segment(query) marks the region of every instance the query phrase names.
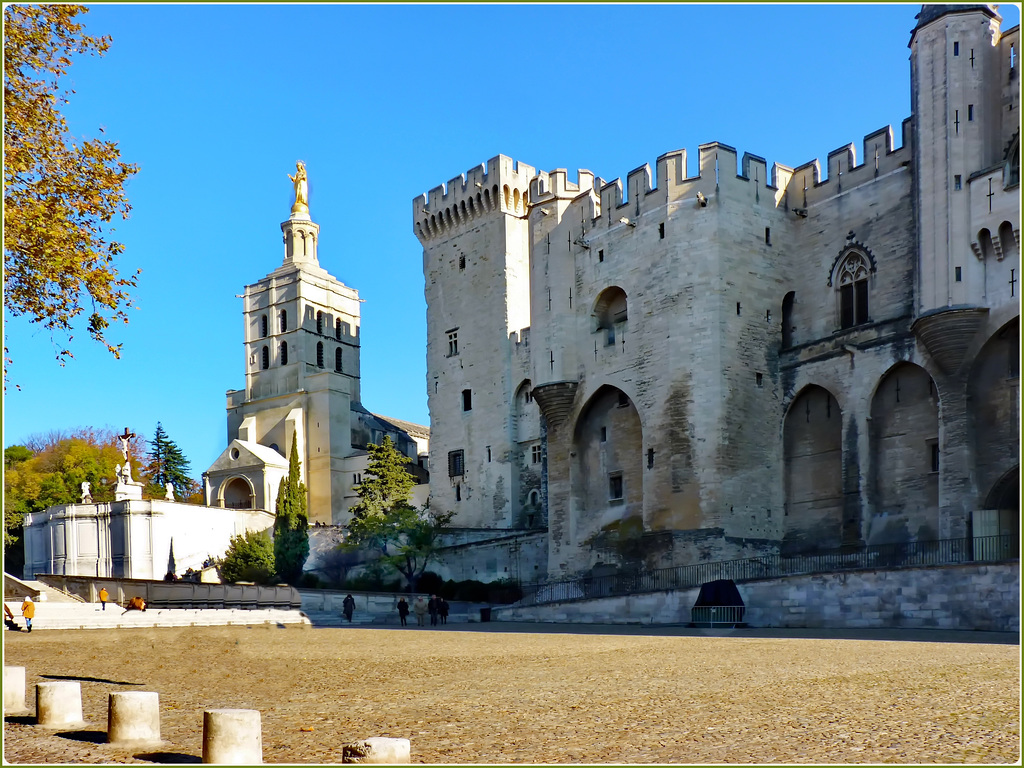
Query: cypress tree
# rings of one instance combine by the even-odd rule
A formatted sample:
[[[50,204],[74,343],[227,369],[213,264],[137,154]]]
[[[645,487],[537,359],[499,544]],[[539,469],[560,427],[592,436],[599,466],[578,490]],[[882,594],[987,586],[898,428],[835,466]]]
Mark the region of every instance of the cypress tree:
[[[294,435],[290,452],[288,476],[282,479],[279,488],[276,505],[276,515],[274,529],[274,547],[275,563],[278,576],[286,582],[295,583],[302,574],[302,569],[309,552],[306,488],[301,481],[301,468],[298,456],[296,435]]]

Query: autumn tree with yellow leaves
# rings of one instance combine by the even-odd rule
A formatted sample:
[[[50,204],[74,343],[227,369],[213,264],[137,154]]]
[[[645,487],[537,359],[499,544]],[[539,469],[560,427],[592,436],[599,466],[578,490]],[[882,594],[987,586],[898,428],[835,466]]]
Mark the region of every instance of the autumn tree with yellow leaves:
[[[129,290],[135,287],[139,270],[127,278],[119,274],[116,261],[125,246],[108,238],[107,225],[117,214],[126,219],[131,209],[123,186],[139,167],[121,161],[116,143],[105,139],[75,141],[60,110],[73,92],[60,85],[76,54],[104,55],[111,39],[84,35],[84,24],[76,20],[89,9],[78,5],[4,5],[4,303],[13,316],[24,316],[48,330],[61,366],[73,355],[70,348],[77,317],[87,312],[86,326],[90,336],[119,358],[121,345],[110,342],[105,332],[112,321],[128,322],[127,310],[133,306]],[[4,338],[4,384],[12,359]]]

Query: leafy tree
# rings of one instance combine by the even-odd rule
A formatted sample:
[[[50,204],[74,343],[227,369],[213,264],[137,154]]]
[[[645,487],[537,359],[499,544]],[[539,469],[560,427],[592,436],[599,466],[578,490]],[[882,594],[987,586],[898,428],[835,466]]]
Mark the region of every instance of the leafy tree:
[[[158,421],[153,438],[149,443],[148,462],[143,470],[150,482],[146,490],[147,494],[154,498],[163,498],[165,494],[165,483],[170,482],[173,486],[178,500],[191,500],[200,490],[199,484],[190,477],[190,463],[177,445],[167,434]]]
[[[380,553],[381,562],[402,574],[409,584],[410,590],[415,591],[417,582],[431,561],[438,560],[439,538],[454,516],[453,512],[436,513],[427,509],[419,510],[410,504],[409,500],[415,481],[406,468],[412,461],[394,447],[389,437],[385,436],[381,444],[368,446],[370,457],[365,480],[355,489],[361,500],[351,508],[352,518],[348,526],[348,538],[343,547],[373,549]]]
[[[274,582],[275,564],[274,544],[266,532],[248,531],[241,535],[232,536],[224,557],[216,562],[216,567],[221,580],[228,583],[243,581],[265,584]]]
[[[106,240],[105,225],[117,215],[127,219],[130,208],[123,186],[139,167],[122,162],[115,142],[99,139],[76,143],[60,111],[71,93],[60,84],[75,54],[104,55],[111,38],[86,36],[76,18],[89,10],[81,5],[4,5],[4,306],[15,316],[24,316],[67,341],[54,345],[61,365],[74,356],[68,348],[75,319],[91,304],[86,327],[91,337],[119,358],[121,345],[110,343],[104,333],[112,320],[128,323],[127,310],[133,306],[128,289],[135,287],[139,271],[126,279],[119,274],[114,259],[125,250],[121,243]],[[4,386],[11,355],[4,343]]]
[[[301,481],[301,467],[299,462],[296,436],[294,434],[290,452],[288,476],[282,479],[279,487],[276,504],[276,515],[274,527],[274,555],[277,572],[282,579],[289,583],[296,583],[302,574],[302,569],[309,553],[306,487]]]

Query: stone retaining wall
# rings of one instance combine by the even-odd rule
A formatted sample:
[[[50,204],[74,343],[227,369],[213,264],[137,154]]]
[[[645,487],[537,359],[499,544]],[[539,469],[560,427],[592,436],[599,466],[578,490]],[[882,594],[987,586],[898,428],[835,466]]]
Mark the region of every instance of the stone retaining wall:
[[[808,628],[930,628],[995,631],[1020,631],[1020,586],[1019,561],[992,565],[956,565],[818,574],[738,583],[738,588],[747,608],[745,618],[750,627]],[[690,589],[568,602],[537,606],[493,608],[492,617],[494,621],[520,621],[631,624],[687,624],[699,589]]]

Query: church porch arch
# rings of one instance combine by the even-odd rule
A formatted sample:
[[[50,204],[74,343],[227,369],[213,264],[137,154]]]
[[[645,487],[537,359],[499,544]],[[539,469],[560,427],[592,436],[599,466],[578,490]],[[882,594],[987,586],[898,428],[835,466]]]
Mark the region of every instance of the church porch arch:
[[[250,480],[243,476],[237,475],[227,479],[221,484],[218,495],[218,506],[234,509],[256,509],[256,497],[255,490]]]

